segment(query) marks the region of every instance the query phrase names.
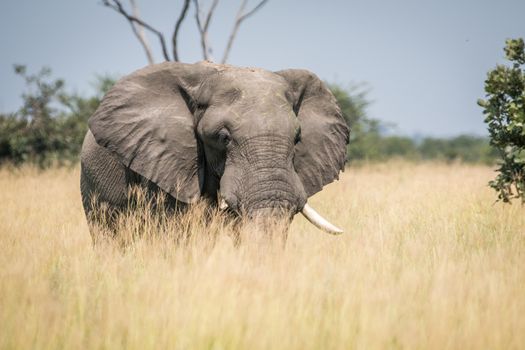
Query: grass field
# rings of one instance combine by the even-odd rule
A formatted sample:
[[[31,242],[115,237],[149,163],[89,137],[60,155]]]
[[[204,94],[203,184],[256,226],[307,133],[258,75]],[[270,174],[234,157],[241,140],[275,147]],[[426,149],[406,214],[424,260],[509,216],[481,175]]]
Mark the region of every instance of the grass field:
[[[80,202],[78,169],[58,169],[41,172],[28,168],[16,171],[0,170],[0,348],[5,349],[161,349],[383,349],[387,348],[436,349],[525,349],[525,208],[516,203],[510,206],[494,203],[495,195],[485,184],[493,175],[491,168],[480,166],[391,162],[348,169],[341,179],[310,200],[311,205],[347,232],[336,237],[322,233],[297,216],[293,222],[285,248],[246,240],[236,248],[227,234],[229,228],[219,217],[205,224],[199,207],[185,219],[185,228],[175,225],[174,230],[183,229],[192,234],[185,244],[173,244],[175,234],[147,235],[122,248],[117,242],[103,242],[93,249]]]

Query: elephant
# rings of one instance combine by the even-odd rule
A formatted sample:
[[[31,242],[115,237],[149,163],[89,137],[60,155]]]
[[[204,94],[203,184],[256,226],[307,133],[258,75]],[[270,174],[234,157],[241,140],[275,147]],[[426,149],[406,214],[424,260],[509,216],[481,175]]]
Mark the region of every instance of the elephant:
[[[250,220],[258,217],[291,219],[299,212],[320,229],[335,234],[343,231],[327,221],[306,202],[308,198],[339,177],[339,172],[344,170],[350,131],[333,94],[316,75],[307,70],[289,69],[273,72],[258,68],[239,67],[203,61],[195,63],[166,62],[148,66],[120,79],[103,98],[98,108],[90,118],[81,153],[81,193],[83,206],[89,222],[95,220],[91,214],[96,208],[103,205],[118,213],[129,207],[129,187],[134,184],[140,184],[150,193],[157,191],[163,192],[172,204],[190,205],[200,198],[208,198],[213,205],[236,216]]]

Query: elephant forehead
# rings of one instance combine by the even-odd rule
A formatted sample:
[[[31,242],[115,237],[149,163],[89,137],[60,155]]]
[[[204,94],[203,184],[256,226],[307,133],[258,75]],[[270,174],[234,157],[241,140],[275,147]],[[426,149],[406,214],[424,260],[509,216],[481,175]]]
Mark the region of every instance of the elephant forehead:
[[[251,79],[247,78],[230,78],[220,82],[210,92],[210,101],[212,105],[219,106],[230,106],[235,109],[240,113],[250,110],[253,111],[258,110],[272,113],[281,110],[291,110],[290,104],[286,97],[286,85],[274,77],[255,76]]]
[[[276,74],[263,69],[253,68],[238,68],[234,69],[230,69],[222,72],[219,76],[219,83],[217,87],[218,90],[235,88],[248,93],[252,91],[258,92],[266,90],[284,90],[286,86],[280,77]]]

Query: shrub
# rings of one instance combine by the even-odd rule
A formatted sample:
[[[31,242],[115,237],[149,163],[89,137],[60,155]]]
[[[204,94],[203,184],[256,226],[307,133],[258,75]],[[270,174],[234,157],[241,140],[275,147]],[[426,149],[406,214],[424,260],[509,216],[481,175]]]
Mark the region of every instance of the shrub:
[[[498,151],[500,155],[500,164],[497,177],[488,184],[498,192],[498,198],[504,202],[509,202],[514,198],[521,198],[522,203],[525,203],[525,52],[523,39],[508,39],[504,50],[507,59],[511,62],[512,66],[499,65],[494,69],[489,71],[485,84],[486,100],[481,99],[477,102],[483,109],[490,136],[490,142]]]
[[[99,77],[97,85],[98,92],[94,97],[87,98],[67,93],[64,88],[64,81],[60,79],[51,79],[51,69],[45,67],[35,74],[29,75],[24,65],[15,65],[15,72],[26,81],[26,91],[22,95],[23,104],[15,113],[0,115],[0,162],[8,161],[17,164],[24,162],[32,162],[44,167],[56,163],[75,162],[78,158],[82,142],[87,129],[87,120],[99,105],[102,94],[108,90],[113,83],[113,79],[106,77]]]

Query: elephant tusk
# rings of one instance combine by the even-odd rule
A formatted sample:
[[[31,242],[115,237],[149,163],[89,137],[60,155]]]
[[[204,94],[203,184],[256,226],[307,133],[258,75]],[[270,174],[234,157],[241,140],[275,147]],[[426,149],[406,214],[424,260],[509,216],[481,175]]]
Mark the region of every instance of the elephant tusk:
[[[219,208],[220,210],[224,210],[228,208],[229,207],[227,203],[224,199],[221,199],[219,203]]]
[[[320,229],[330,234],[334,234],[335,235],[343,233],[343,230],[337,227],[329,222],[325,219],[311,207],[306,203],[301,211],[301,212],[305,217],[309,221],[314,225]]]
[[[219,208],[220,210],[224,210],[228,208],[229,206],[225,200],[221,195],[219,191],[217,196],[218,198],[218,202]]]

